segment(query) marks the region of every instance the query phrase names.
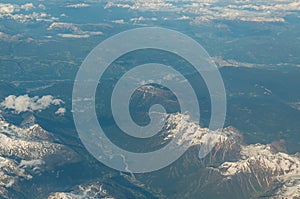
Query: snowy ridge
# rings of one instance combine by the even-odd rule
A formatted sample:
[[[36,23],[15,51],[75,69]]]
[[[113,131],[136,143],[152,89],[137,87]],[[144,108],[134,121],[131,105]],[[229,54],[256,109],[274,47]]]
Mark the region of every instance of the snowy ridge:
[[[19,180],[29,180],[47,169],[47,165],[55,164],[51,160],[47,160],[47,156],[55,156],[60,161],[62,160],[66,162],[71,161],[76,157],[76,153],[67,147],[61,144],[53,143],[58,140],[52,135],[43,129],[37,124],[35,124],[29,127],[23,128],[18,127],[9,123],[2,118],[0,121],[0,194],[2,198],[13,198],[17,196],[11,196],[11,192],[6,189],[14,189],[14,186],[17,185]]]
[[[0,119],[0,130],[1,134],[5,134],[10,137],[17,138],[19,138],[23,140],[28,140],[26,139],[32,140],[36,140],[53,141],[55,138],[48,132],[41,128],[38,124],[34,124],[30,126],[22,128],[11,124],[3,120],[1,121]]]
[[[234,154],[235,161],[224,161],[216,168],[210,168],[224,176],[224,179],[229,179],[236,177],[239,179],[246,177],[250,187],[253,187],[253,181],[249,180],[250,176],[254,177],[254,181],[262,188],[272,188],[275,184],[279,184],[275,191],[273,191],[270,197],[287,199],[300,197],[300,154],[290,155],[283,152],[278,152],[272,144],[262,145],[264,144],[259,144],[247,145],[243,144],[241,133],[232,127],[228,127],[217,131],[211,131],[205,128],[201,128],[198,124],[189,121],[189,117],[181,114],[171,114],[167,120],[167,134],[164,140],[168,140],[172,138],[179,132],[184,132],[178,143],[179,144],[186,142],[191,146],[201,145],[207,142],[214,144],[212,150],[214,156],[218,151],[222,152],[221,157],[227,156],[229,153]],[[222,158],[223,161],[226,158]]]
[[[234,175],[237,173],[251,173],[252,171],[251,167],[259,164],[262,169],[269,171],[274,175],[279,176],[283,176],[291,174],[299,174],[300,172],[299,167],[300,169],[300,161],[299,157],[294,156],[279,152],[277,153],[273,151],[270,145],[255,144],[255,145],[242,146],[240,153],[242,158],[242,159],[236,162],[224,162],[219,168],[225,170],[221,173],[224,175]]]
[[[31,175],[27,174],[26,173],[24,169],[20,168],[19,167],[15,161],[11,160],[6,158],[0,157],[0,169],[1,167],[0,176],[0,186],[7,187],[7,188],[12,186],[14,184],[18,177],[24,178],[27,179],[31,179],[32,177]],[[15,175],[17,176],[14,176]]]
[[[241,142],[241,136],[239,132],[232,127],[230,127],[213,131],[207,128],[203,128],[198,124],[190,121],[190,117],[186,115],[178,113],[174,114],[170,114],[168,118],[166,123],[166,127],[167,133],[164,139],[165,140],[173,139],[178,132],[183,132],[182,138],[178,139],[177,145],[180,145],[187,142],[190,147],[204,144],[208,144],[213,147],[222,144],[224,149],[228,150],[237,142]],[[223,143],[227,143],[226,145]]]
[[[240,151],[241,159],[236,162],[226,162],[222,164],[219,168],[222,175],[227,176],[235,176],[239,174],[253,174],[259,183],[265,178],[267,185],[274,182],[278,182],[282,185],[276,192],[274,198],[281,196],[284,198],[300,197],[300,158],[296,155],[290,155],[285,153],[279,152],[274,151],[270,145],[255,144],[255,145],[242,146]],[[263,172],[269,175],[265,177],[260,174]]]
[[[67,149],[63,145],[52,143],[49,140],[53,139],[51,135],[47,131],[43,130],[40,126],[36,124],[28,128],[20,128],[16,126],[10,124],[4,121],[0,121],[0,143],[1,141],[0,150],[0,154],[7,156],[16,156],[23,159],[39,159],[51,154],[61,153],[61,151]]]
[[[287,175],[282,178],[284,179],[281,179],[282,185],[275,193],[274,199],[279,197],[280,196],[285,199],[293,198],[293,199],[298,197],[299,199],[300,195],[300,176],[298,175],[290,175],[292,176]]]
[[[110,196],[110,195],[107,190],[103,188],[103,186],[99,183],[96,183],[88,185],[85,186],[81,185],[77,187],[72,191],[68,192],[61,192],[53,193],[47,198],[50,199],[94,199],[114,199],[114,197]]]

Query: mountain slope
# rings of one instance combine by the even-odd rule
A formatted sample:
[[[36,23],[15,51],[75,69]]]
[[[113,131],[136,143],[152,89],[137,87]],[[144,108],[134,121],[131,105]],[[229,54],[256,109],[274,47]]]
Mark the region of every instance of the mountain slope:
[[[37,123],[29,127],[20,128],[5,121],[1,115],[0,120],[0,195],[4,198],[23,198],[25,197],[19,189],[19,182],[32,179],[34,177],[56,166],[78,161],[78,155],[71,149],[59,143],[59,140],[57,139],[50,133],[41,128]]]

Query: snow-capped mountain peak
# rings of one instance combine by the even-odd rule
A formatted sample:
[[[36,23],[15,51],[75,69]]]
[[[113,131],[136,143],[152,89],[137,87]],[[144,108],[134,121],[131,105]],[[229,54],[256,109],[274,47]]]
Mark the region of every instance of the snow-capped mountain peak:
[[[295,155],[291,155],[285,152],[279,151],[271,144],[260,144],[260,143],[248,145],[244,144],[243,141],[242,134],[232,127],[229,127],[215,131],[211,131],[206,128],[202,128],[197,124],[189,121],[189,117],[180,113],[170,115],[167,120],[167,133],[166,140],[172,139],[178,132],[184,132],[178,143],[179,144],[186,142],[191,146],[200,146],[209,142],[214,144],[211,153],[210,158],[216,156],[216,154],[221,153],[221,157],[217,166],[212,167],[208,165],[208,168],[218,173],[223,177],[225,181],[235,178],[240,183],[251,189],[255,190],[259,187],[263,190],[268,189],[272,189],[275,185],[276,189],[271,191],[270,198],[285,198],[287,199],[300,197],[300,156],[296,154]]]
[[[10,195],[11,191],[6,190],[15,187],[21,179],[28,180],[32,179],[34,175],[38,174],[52,165],[57,164],[54,162],[50,162],[56,159],[59,161],[62,160],[72,162],[72,160],[76,159],[77,155],[74,151],[62,144],[57,143],[58,139],[56,138],[50,133],[37,124],[35,124],[29,127],[19,127],[9,123],[2,118],[0,121],[0,195],[4,198],[14,198]],[[56,158],[47,158],[51,156]],[[63,162],[59,163],[63,165]]]

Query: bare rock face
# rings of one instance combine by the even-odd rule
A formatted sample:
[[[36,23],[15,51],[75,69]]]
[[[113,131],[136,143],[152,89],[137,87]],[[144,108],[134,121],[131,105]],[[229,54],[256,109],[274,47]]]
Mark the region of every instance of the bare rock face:
[[[208,147],[209,151],[207,151],[209,158],[210,156],[211,161],[210,163],[223,161],[227,159],[237,159],[240,153],[234,153],[239,151],[243,143],[243,138],[241,134],[233,127],[229,127],[222,129],[215,130],[213,131],[207,128],[203,128],[198,124],[190,121],[188,115],[184,115],[179,113],[169,115],[166,123],[165,136],[164,140],[169,140],[175,137],[178,132],[182,132],[182,136],[178,140],[177,145],[187,144],[191,147],[198,147],[203,145]],[[205,158],[200,156],[201,151],[199,151],[199,158]]]
[[[250,145],[244,144],[242,136],[240,132],[232,127],[229,127],[215,131],[211,131],[205,128],[201,128],[198,124],[190,122],[188,116],[180,114],[173,114],[168,117],[167,124],[166,139],[172,139],[176,133],[184,131],[184,133],[178,144],[188,142],[191,147],[198,147],[208,142],[214,146],[209,154],[201,160],[207,169],[206,173],[210,173],[206,184],[213,183],[213,179],[218,179],[212,190],[222,189],[223,190],[241,192],[235,196],[246,197],[258,197],[263,196],[271,198],[300,198],[300,158],[298,154],[293,155],[287,154],[284,145],[283,141],[264,145],[259,143]],[[189,157],[184,160],[191,163],[193,158]]]
[[[50,199],[74,199],[72,198],[81,199],[114,199],[103,186],[102,184],[98,182],[96,182],[86,185],[80,185],[74,188],[72,191],[68,192],[58,192],[50,194],[51,195],[47,198]]]
[[[24,128],[29,127],[35,124],[36,123],[36,119],[34,115],[32,114],[34,113],[27,113],[29,114],[24,114],[23,118],[24,118],[21,124],[19,125]]]
[[[300,160],[297,156],[279,152],[274,151],[270,145],[255,144],[255,145],[242,146],[240,151],[241,159],[235,162],[225,162],[218,168],[220,172],[223,176],[228,176],[242,179],[241,176],[247,176],[249,179],[248,183],[253,190],[267,188],[272,189],[277,186],[276,192],[268,194],[274,198],[282,197],[283,198],[287,198],[300,197],[299,181],[300,167]]]
[[[2,115],[2,111],[0,109],[0,121],[4,121],[5,120],[3,116]]]
[[[32,179],[36,175],[38,175],[45,170],[54,165],[58,164],[57,161],[61,161],[59,164],[64,164],[68,162],[71,162],[77,159],[77,154],[72,150],[62,144],[58,144],[58,139],[37,124],[24,128],[18,127],[9,123],[2,118],[0,122],[0,195],[4,198],[18,198],[23,197],[18,195],[18,193],[14,194],[14,188],[18,186],[18,181],[28,180]]]

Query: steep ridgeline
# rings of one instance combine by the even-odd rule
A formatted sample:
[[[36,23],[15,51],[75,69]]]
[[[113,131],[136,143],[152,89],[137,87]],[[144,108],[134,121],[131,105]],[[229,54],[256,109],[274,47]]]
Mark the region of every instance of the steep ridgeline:
[[[81,199],[114,199],[103,186],[102,184],[98,182],[94,182],[94,183],[86,185],[80,185],[74,188],[72,191],[68,192],[59,192],[53,193],[47,198],[50,199],[68,199],[72,198]]]
[[[28,181],[48,170],[55,165],[61,165],[72,162],[78,158],[76,153],[74,151],[60,143],[52,134],[43,129],[37,124],[27,127],[21,128],[9,123],[0,115],[0,193],[1,197],[6,198],[23,198],[27,197],[21,194],[19,190],[19,182]]]
[[[188,116],[177,113],[169,116],[167,120],[165,138],[167,140],[172,138],[179,132],[184,132],[181,139],[179,139],[178,144],[189,143],[190,147],[195,148],[199,151],[199,146],[205,144],[213,146],[211,152],[204,158],[199,160],[205,164],[204,175],[208,175],[206,180],[207,186],[213,185],[209,194],[212,196],[218,193],[222,193],[225,199],[226,193],[228,197],[250,198],[288,198],[300,198],[300,154],[291,155],[281,151],[276,144],[258,144],[248,145],[244,144],[242,134],[231,126],[217,131],[211,131],[206,128],[202,128],[197,124],[190,122]],[[185,164],[195,162],[195,151],[192,150],[194,157],[183,158]]]

